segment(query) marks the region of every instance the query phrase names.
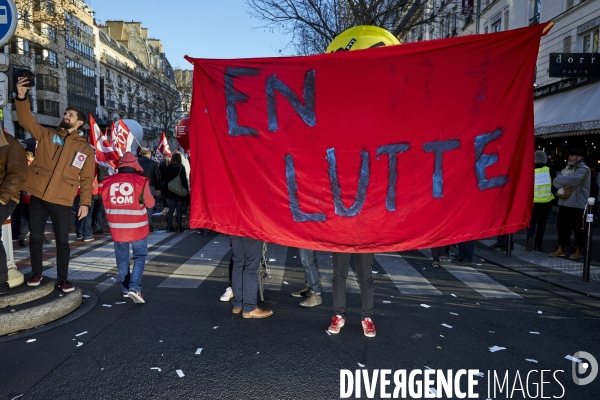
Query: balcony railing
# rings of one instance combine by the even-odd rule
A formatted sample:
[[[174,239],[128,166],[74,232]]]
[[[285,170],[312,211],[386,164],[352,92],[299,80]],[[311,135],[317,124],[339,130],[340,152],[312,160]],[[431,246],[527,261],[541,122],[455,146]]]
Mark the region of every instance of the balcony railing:
[[[537,14],[533,16],[533,17],[529,19],[529,25],[535,25],[540,23],[540,15],[538,12]]]

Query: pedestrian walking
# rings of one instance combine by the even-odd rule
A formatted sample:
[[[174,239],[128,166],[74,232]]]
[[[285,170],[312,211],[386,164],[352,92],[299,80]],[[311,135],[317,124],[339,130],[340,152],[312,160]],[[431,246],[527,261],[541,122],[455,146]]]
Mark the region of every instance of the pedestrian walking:
[[[153,208],[155,201],[149,186],[149,180],[140,174],[144,172],[133,153],[127,151],[120,160],[117,174],[105,178],[102,196],[109,227],[113,239],[117,266],[120,277],[123,296],[133,299],[135,303],[145,303],[142,293],[141,281],[145,265],[145,260],[148,253],[146,239],[149,233],[149,227],[147,215],[147,208]],[[130,256],[129,250],[131,246],[133,256],[133,267],[131,272],[129,262]]]

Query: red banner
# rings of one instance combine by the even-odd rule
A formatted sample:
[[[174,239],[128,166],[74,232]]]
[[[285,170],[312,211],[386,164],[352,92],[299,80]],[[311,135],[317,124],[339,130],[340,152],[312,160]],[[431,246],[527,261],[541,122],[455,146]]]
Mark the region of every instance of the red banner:
[[[190,131],[192,173],[191,192],[191,226],[303,248],[355,252],[396,251],[443,245],[518,231],[528,225],[532,205],[534,136],[533,131],[533,81],[538,50],[544,24],[521,29],[485,35],[474,35],[365,50],[299,57],[228,60],[187,59],[194,64],[194,89]]]

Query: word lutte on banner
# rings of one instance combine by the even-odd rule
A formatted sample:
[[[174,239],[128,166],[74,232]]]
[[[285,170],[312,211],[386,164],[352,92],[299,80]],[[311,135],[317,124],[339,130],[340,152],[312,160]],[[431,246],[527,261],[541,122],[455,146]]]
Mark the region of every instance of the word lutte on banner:
[[[533,132],[533,79],[540,39],[549,26],[543,24],[515,30],[313,56],[231,60],[187,59],[194,64],[194,96],[190,119],[190,147],[194,170],[191,176],[191,225],[290,246],[320,250],[361,252],[396,251],[432,247],[515,232],[528,226],[532,207],[534,137]]]

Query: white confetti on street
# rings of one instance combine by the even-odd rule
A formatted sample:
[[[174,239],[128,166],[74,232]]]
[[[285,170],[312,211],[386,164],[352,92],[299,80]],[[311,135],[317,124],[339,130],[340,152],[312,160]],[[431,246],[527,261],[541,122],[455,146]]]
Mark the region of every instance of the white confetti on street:
[[[198,348],[196,352],[195,351],[195,355],[197,355],[201,354],[202,348]]]
[[[364,364],[358,363],[358,365],[362,368],[366,367],[365,366]]]
[[[526,361],[534,363],[538,363],[538,361],[534,359],[526,359]]]
[[[451,328],[453,327],[447,324],[444,323],[442,324],[441,325],[447,328]]]
[[[426,308],[430,308],[430,306],[426,304],[420,304],[420,306]]]
[[[180,378],[181,378],[185,376],[181,369],[179,369],[175,371],[177,372],[177,373]]]
[[[505,350],[507,348],[503,347],[501,347],[494,345],[496,346],[490,347],[489,348],[490,352],[496,352],[501,350]]]
[[[83,331],[85,332],[82,332],[78,334],[75,335],[75,337],[78,337],[88,333],[88,331]]]
[[[38,339],[29,339],[31,340],[27,340],[26,343],[31,343],[36,341]]]

